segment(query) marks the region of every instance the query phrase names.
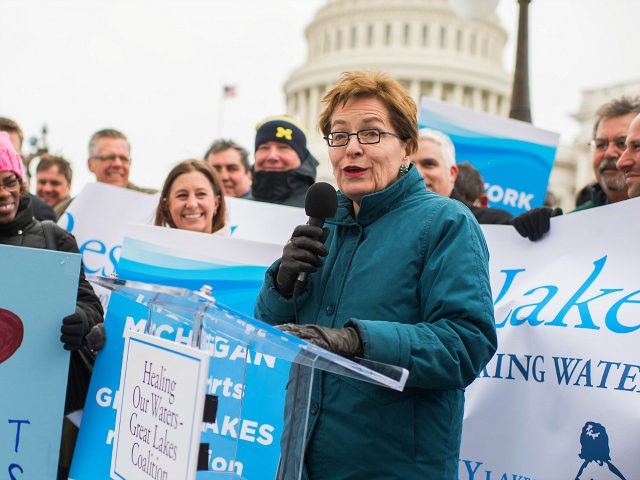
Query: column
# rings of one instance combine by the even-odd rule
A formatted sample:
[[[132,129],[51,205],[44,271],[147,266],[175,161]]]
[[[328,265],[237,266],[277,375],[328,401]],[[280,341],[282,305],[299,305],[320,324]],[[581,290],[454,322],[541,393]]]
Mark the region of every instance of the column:
[[[443,88],[442,83],[441,81],[434,81],[434,83],[431,97],[438,100],[442,100],[442,92]]]
[[[416,102],[419,107],[420,99],[420,84],[419,80],[414,79],[410,81],[410,85],[409,92],[411,96]]]
[[[317,122],[319,113],[319,104],[320,100],[319,95],[319,86],[310,86],[309,104],[308,117],[305,125],[309,133],[315,131],[315,126]]]
[[[482,99],[482,95],[481,90],[479,87],[474,87],[473,92],[473,109],[479,111],[483,111]]]

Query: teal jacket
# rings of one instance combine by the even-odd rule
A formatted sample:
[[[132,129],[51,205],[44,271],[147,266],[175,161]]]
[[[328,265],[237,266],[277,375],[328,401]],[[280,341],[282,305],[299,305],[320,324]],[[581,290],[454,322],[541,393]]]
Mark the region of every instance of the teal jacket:
[[[497,344],[488,269],[488,251],[482,232],[469,210],[462,203],[429,192],[415,167],[388,188],[364,197],[356,220],[351,200],[339,193],[339,207],[335,217],[326,221],[330,231],[327,241],[329,253],[321,269],[307,277],[306,289],[297,300],[300,324],[313,323],[329,327],[355,326],[359,332],[365,358],[406,368],[410,371],[405,390],[401,392],[328,373],[317,374],[314,378],[305,455],[305,477],[312,479],[420,479],[441,480],[456,479],[464,405],[464,388],[471,383],[495,352]],[[294,304],[275,290],[275,279],[279,265],[278,261],[268,269],[255,309],[256,317],[271,324],[294,322]]]

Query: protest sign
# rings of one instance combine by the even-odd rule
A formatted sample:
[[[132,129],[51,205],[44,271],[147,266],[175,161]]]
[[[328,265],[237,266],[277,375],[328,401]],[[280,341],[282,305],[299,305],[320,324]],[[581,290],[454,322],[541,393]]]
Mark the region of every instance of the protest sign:
[[[132,225],[152,225],[160,194],[151,195],[98,182],[87,184],[71,204],[58,223],[75,236],[84,263],[85,271],[88,275],[110,276],[116,272],[124,239]],[[265,244],[280,245],[280,251],[297,225],[306,223],[307,219],[303,209],[230,197],[226,197],[228,220],[232,238],[242,239],[251,241],[256,239]],[[106,309],[108,302],[108,292],[98,287],[96,291]],[[248,247],[244,250],[245,255],[251,256],[254,249]],[[257,264],[252,261],[244,264]]]
[[[485,186],[490,206],[506,210],[515,216],[534,207],[542,206],[559,139],[559,134],[537,128],[528,123],[479,112],[449,103],[423,97],[420,104],[419,125],[446,133],[451,139],[455,147],[457,163],[467,161],[479,170],[485,182]]]
[[[491,254],[491,277],[498,337],[498,352],[467,391],[459,480],[498,480],[506,478],[552,479],[580,478],[633,478],[640,469],[637,447],[640,443],[638,397],[640,390],[640,361],[637,348],[640,338],[640,285],[637,274],[640,264],[634,248],[637,241],[637,220],[640,198],[552,219],[551,232],[540,241],[534,243],[520,237],[508,226],[483,226]],[[613,467],[624,476],[613,475]],[[594,225],[599,231],[594,237]]]
[[[158,194],[152,195],[99,182],[87,184],[59,219],[58,224],[75,236],[87,275],[109,276],[114,272],[118,260],[126,226],[130,223],[152,223],[155,208],[158,202]]]
[[[152,478],[193,478],[196,472],[205,395],[205,385],[209,364],[209,356],[206,352],[155,337],[127,330],[120,384],[120,401],[116,420],[111,472],[112,478],[133,479],[145,476]]]
[[[0,383],[2,387],[0,398],[0,471],[12,479],[25,478],[40,480],[56,478],[70,352],[64,350],[59,338],[62,319],[75,311],[80,264],[80,256],[72,253],[0,245],[0,255],[5,273],[0,281]]]
[[[256,297],[263,282],[266,268],[281,256],[282,245],[260,241],[253,241],[232,237],[222,237],[196,232],[152,226],[130,225],[123,243],[122,257],[119,262],[117,272],[120,279],[147,282],[198,290],[204,285],[212,287],[214,296],[219,302],[248,315],[252,315]]]
[[[75,236],[82,255],[86,273],[104,276],[108,276],[115,272],[123,241],[130,224],[141,224],[152,225],[160,194],[147,194],[98,182],[87,184],[59,220],[60,225]],[[297,225],[306,223],[307,219],[303,209],[230,197],[225,197],[228,209],[228,223],[233,238],[261,241],[267,243],[284,245]]]
[[[263,468],[276,469],[279,453],[279,439],[282,431],[284,400],[284,388],[288,379],[290,363],[270,355],[248,350],[244,344],[233,337],[217,335],[209,375],[206,381],[206,393],[236,400],[236,406],[231,402],[226,402],[230,407],[219,412],[220,422],[207,424],[203,427],[202,442],[217,445],[210,453],[209,471],[230,472],[250,478],[258,478]],[[178,321],[171,315],[156,311],[152,317],[141,303],[148,299],[141,298],[136,303],[114,292],[111,297],[105,320],[108,342],[97,358],[72,466],[70,479],[94,479],[96,472],[108,472],[113,440],[115,416],[114,408],[118,401],[119,370],[124,349],[123,332],[130,330],[143,332],[149,317],[157,324],[156,333],[165,339],[188,345],[192,344],[193,334],[189,325]],[[240,404],[243,414],[240,418]],[[225,437],[229,442],[221,442]]]

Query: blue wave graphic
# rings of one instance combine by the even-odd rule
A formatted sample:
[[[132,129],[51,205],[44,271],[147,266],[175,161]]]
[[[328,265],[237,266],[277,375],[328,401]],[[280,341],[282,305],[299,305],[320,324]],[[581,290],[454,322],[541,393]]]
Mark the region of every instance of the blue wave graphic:
[[[248,266],[228,266],[208,264],[206,269],[203,262],[199,262],[200,269],[176,268],[146,264],[130,260],[126,258],[121,258],[117,267],[118,278],[125,280],[131,280],[185,288],[198,291],[203,285],[209,285],[213,288],[212,296],[219,302],[229,307],[252,317],[256,299],[263,282],[266,267]]]

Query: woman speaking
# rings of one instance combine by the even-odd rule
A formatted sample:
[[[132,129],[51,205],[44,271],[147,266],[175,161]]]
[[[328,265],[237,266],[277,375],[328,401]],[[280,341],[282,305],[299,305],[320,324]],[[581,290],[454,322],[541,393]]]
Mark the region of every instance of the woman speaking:
[[[476,220],[464,205],[426,190],[423,178],[410,162],[418,141],[417,108],[407,91],[388,75],[372,72],[347,72],[325,95],[318,125],[328,144],[329,156],[339,190],[337,214],[325,221],[329,232],[311,224],[296,227],[280,258],[268,270],[255,308],[257,318],[343,356],[357,356],[402,367],[410,371],[403,393],[329,373],[316,373],[307,432],[303,479],[456,479],[461,437],[465,387],[471,383],[497,349],[488,268],[488,249]],[[300,271],[308,274],[302,289],[296,285]]]

